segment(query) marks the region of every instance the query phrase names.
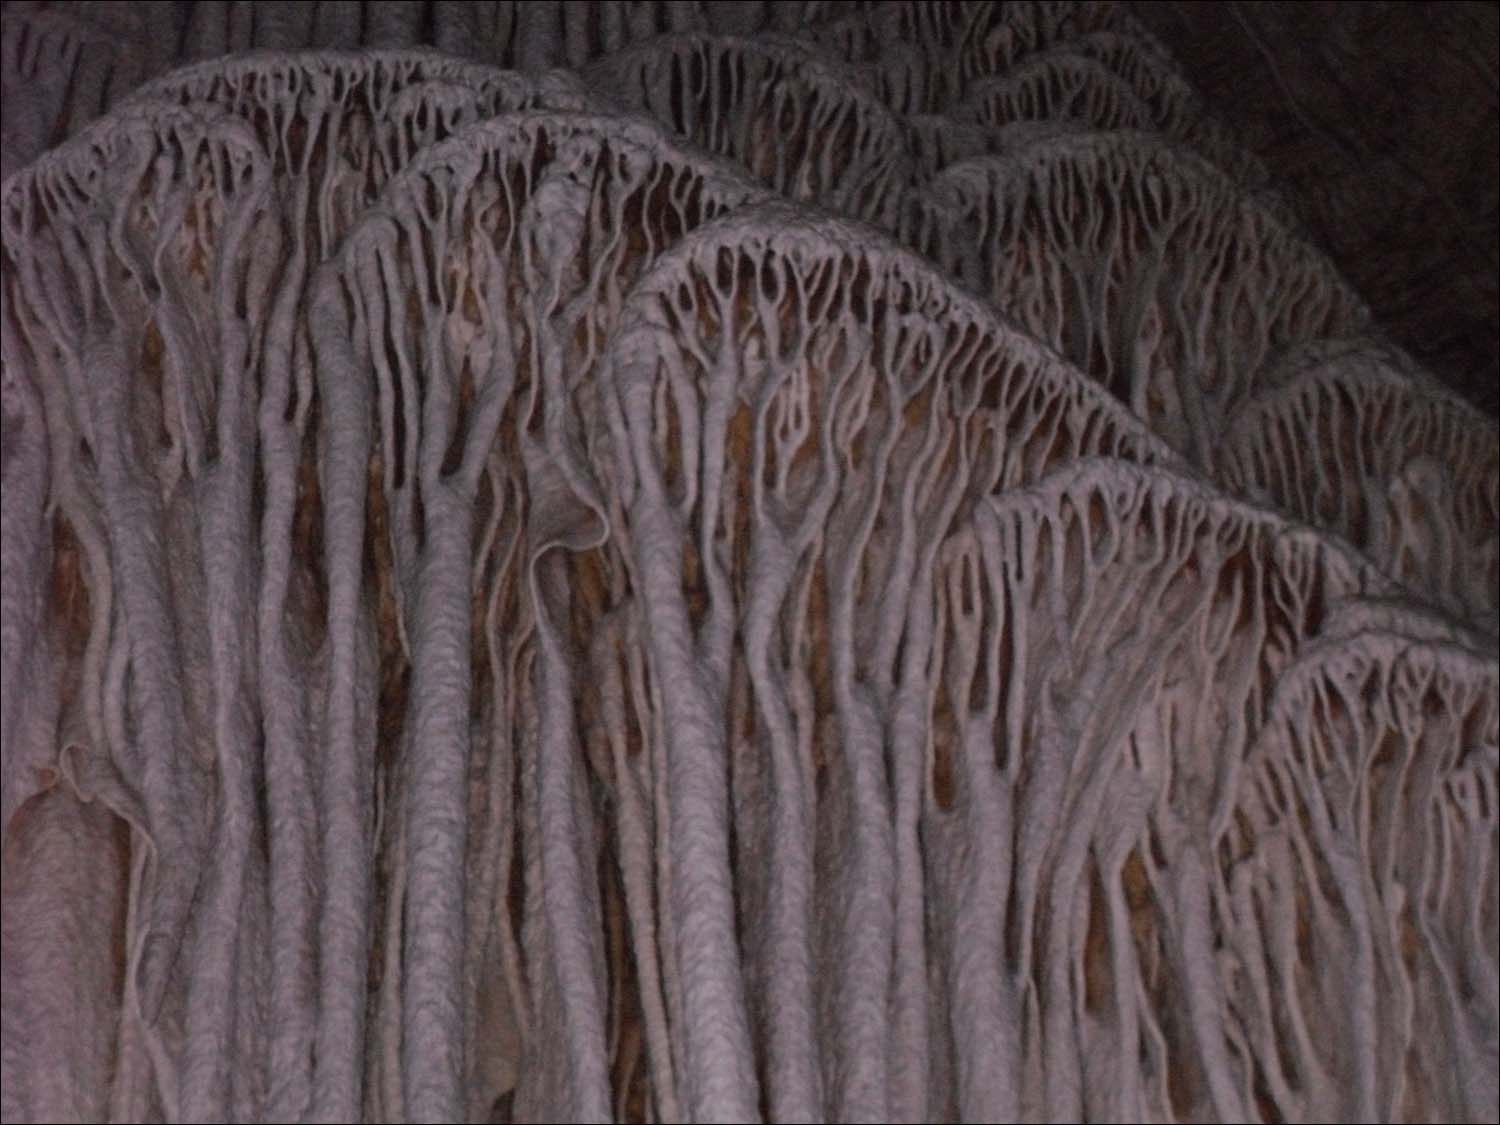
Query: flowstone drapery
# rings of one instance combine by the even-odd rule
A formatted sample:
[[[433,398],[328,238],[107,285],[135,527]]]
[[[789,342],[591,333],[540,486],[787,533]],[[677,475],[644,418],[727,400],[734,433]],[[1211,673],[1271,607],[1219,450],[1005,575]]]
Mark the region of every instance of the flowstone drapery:
[[[1052,136],[1006,154],[966,160],[944,171],[914,197],[902,224],[902,236],[1099,380],[1199,466],[1213,473],[1228,415],[1266,374],[1262,368],[1294,345],[1357,331],[1368,320],[1363,305],[1333,267],[1283,222],[1282,217],[1205,160],[1153,133],[1090,132]]]
[[[1438,388],[1394,351],[1371,340],[1323,341],[1286,357],[1263,390],[1244,404],[1229,424],[1222,475],[1228,487],[1261,496],[1304,520],[1344,535],[1393,575],[1422,588],[1428,598],[1457,614],[1471,615],[1494,631],[1500,599],[1500,441],[1494,422]]]
[[[973,83],[954,115],[996,127],[1020,121],[1044,121],[1072,125],[1090,131],[1153,131],[1209,157],[1220,168],[1248,184],[1259,184],[1265,177],[1251,155],[1235,145],[1168,62],[1134,46],[1128,38],[1113,32],[1098,32],[1055,49],[1027,57],[1001,74]]]
[[[585,605],[560,556],[603,535],[602,489],[591,474],[590,446],[600,440],[597,403],[606,383],[606,346],[631,282],[653,259],[694,228],[763,194],[732,171],[676,149],[654,129],[615,118],[537,115],[503,117],[423,155],[385,194],[384,206],[352,234],[337,275],[313,301],[330,316],[327,341],[335,378],[357,383],[363,370],[375,374],[367,398],[378,436],[367,453],[346,461],[347,480],[328,482],[357,503],[370,454],[381,470],[371,529],[392,573],[382,597],[382,664],[409,668],[412,718],[397,747],[388,797],[402,818],[393,831],[391,926],[382,940],[386,970],[404,978],[381,996],[378,1017],[401,1071],[386,1076],[385,1114],[450,1118],[488,1109],[454,1102],[463,1085],[464,980],[490,970],[480,958],[499,902],[465,896],[465,866],[497,895],[518,811],[508,803],[518,761],[522,786],[536,802],[519,836],[529,895],[525,913],[526,981],[504,981],[509,997],[533,996],[540,1008],[518,1097],[539,1116],[571,1103],[570,1117],[594,1119],[610,1113],[602,1018],[607,998],[593,967],[602,954],[594,840],[569,838],[588,801],[576,714],[584,688],[573,645],[590,640],[620,591],[591,591],[604,605]],[[495,770],[499,807],[468,813],[472,770]],[[500,659],[488,630],[532,636],[535,650]],[[491,697],[474,706],[474,656],[484,653]],[[347,595],[358,600],[353,553],[343,566]],[[361,404],[348,399],[349,420],[332,426],[358,431]],[[492,724],[470,731],[470,712],[489,713]],[[353,327],[353,352],[339,348],[348,324]],[[508,918],[500,942],[516,941]],[[503,594],[516,605],[484,601]]]
[[[964,88],[991,75],[1002,74],[1029,56],[1096,32],[1112,30],[1149,39],[1123,5],[1098,0],[1025,0],[1012,4],[974,4],[962,22],[955,52],[959,80]]]
[[[921,881],[916,833],[929,735],[925,641],[937,549],[980,498],[1039,477],[1051,466],[1091,452],[1150,459],[1171,455],[1096,390],[915,259],[856,227],[807,221],[784,208],[738,213],[690,238],[637,287],[617,347],[616,379],[629,465],[623,511],[642,591],[647,661],[667,719],[666,802],[672,832],[657,880],[669,886],[682,988],[682,1045],[694,1117],[712,1114],[710,1091],[736,1083],[741,1111],[753,1111],[754,1060],[771,1117],[797,1120],[827,1105],[835,1120],[922,1116],[929,1101]],[[659,545],[681,542],[680,557]]]
[[[1309,244],[1145,32],[1109,3],[22,4],[4,8],[5,180],[0,186],[0,634],[1,1110],[8,1120],[1494,1120],[1500,926],[1500,690],[1495,628],[1500,539],[1496,430],[1379,341],[1358,298]]]
[[[977,521],[980,554],[949,582],[949,691],[955,778],[968,806],[968,872],[953,900],[1003,951],[1000,973],[990,978],[989,1024],[956,1042],[1008,1042],[1009,1081],[996,1082],[986,1108],[959,1106],[964,1117],[1148,1119],[1164,1116],[1234,1120],[1250,1115],[1251,1066],[1223,1013],[1232,993],[1217,955],[1215,857],[1250,749],[1279,675],[1337,599],[1381,593],[1384,581],[1343,546],[1162,472],[1087,460],[993,501]],[[972,999],[983,975],[950,995]],[[977,1069],[994,1083],[994,1065]],[[981,885],[990,901],[973,901]]]
[[[1138,33],[1104,29],[1068,39],[1046,54],[1072,53],[1098,62],[1124,82],[1150,111],[1150,128],[1154,128],[1200,152],[1238,180],[1255,189],[1266,185],[1267,173],[1254,153],[1236,143],[1233,134],[1215,118],[1180,72],[1174,60],[1155,41]]]
[[[1154,124],[1152,110],[1135,94],[1126,81],[1101,64],[1076,53],[1062,52],[1035,56],[1008,70],[1005,74],[974,84],[963,107],[964,115],[993,126],[1028,120],[1076,122],[1091,130],[1148,129]]]
[[[900,125],[891,113],[857,83],[860,76],[791,44],[709,36],[666,36],[618,53],[589,70],[590,82],[625,105],[653,116],[683,140],[733,161],[785,196],[888,227],[893,224],[909,177],[904,163],[905,145]]]
[[[1222,842],[1224,927],[1239,985],[1232,1002],[1270,1096],[1294,1118],[1408,1118],[1423,1112],[1469,1120],[1488,1112],[1496,1097],[1495,1069],[1486,1061],[1494,1050],[1489,1000],[1497,986],[1493,903],[1463,893],[1492,861],[1497,815],[1496,754],[1479,733],[1495,721],[1495,663],[1464,647],[1383,630],[1362,631],[1311,647],[1278,683],[1234,815],[1238,825]],[[1297,1078],[1289,1081],[1287,1057],[1296,1059]]]

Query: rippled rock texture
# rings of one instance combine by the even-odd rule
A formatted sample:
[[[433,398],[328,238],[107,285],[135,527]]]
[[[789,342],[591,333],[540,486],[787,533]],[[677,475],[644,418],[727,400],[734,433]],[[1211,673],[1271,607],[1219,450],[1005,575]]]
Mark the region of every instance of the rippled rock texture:
[[[1498,431],[1400,351],[1158,42],[1111,3],[598,3],[12,4],[4,10],[3,307],[3,1112],[11,1121],[1487,1120],[1497,1114],[1500,772]]]

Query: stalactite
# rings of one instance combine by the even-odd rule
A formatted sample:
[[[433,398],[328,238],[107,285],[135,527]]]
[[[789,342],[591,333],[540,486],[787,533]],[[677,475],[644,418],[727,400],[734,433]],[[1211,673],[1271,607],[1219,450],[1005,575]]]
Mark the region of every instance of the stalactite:
[[[408,637],[427,619],[437,588],[449,591],[447,655],[412,646],[412,691],[431,698],[436,675],[455,675],[450,689],[468,691],[471,620],[468,609],[474,523],[454,560],[439,568],[432,553],[478,500],[482,479],[489,506],[512,505],[513,544],[486,532],[472,578],[510,584],[537,647],[524,677],[490,666],[498,708],[541,689],[534,733],[500,731],[488,745],[522,758],[537,802],[534,837],[522,839],[528,896],[525,927],[537,927],[528,964],[529,990],[565,1019],[554,1031],[566,1046],[559,1057],[543,1025],[525,1039],[530,1080],[517,1090],[518,1101],[539,1114],[586,1120],[608,1114],[606,1057],[599,1035],[606,996],[597,987],[599,902],[591,818],[575,809],[589,792],[573,715],[579,684],[571,637],[592,632],[585,614],[630,612],[628,607],[570,605],[566,553],[584,549],[588,566],[618,570],[619,563],[588,549],[602,514],[590,451],[601,440],[594,405],[611,326],[634,276],[693,227],[764,194],[723,167],[676,150],[645,125],[581,116],[500,117],[457,144],[435,146],[385,193],[392,219],[371,217],[353,238],[341,269],[364,311],[381,407],[378,452],[388,471],[383,506],[391,513],[392,551],[408,590],[399,611]],[[421,903],[406,933],[436,922],[434,937],[458,938],[457,898],[444,919],[435,907],[443,895],[462,895],[463,825],[446,819],[464,807],[462,761],[474,751],[452,742],[445,798],[413,806],[410,792],[442,792],[435,777],[407,776],[408,847],[424,818],[447,874],[428,880],[414,847],[407,865],[407,894]],[[464,976],[452,950],[424,958],[444,996],[457,995]],[[487,814],[471,831],[513,837],[517,828],[508,804]],[[414,731],[405,754],[435,755],[443,745]],[[521,566],[509,579],[491,569],[496,552]],[[424,995],[407,981],[402,1011],[419,1010]],[[403,1038],[426,1052],[434,1036],[408,1027]],[[467,714],[471,706],[461,699],[433,714]],[[582,1006],[579,1010],[556,1008],[558,991]],[[452,430],[459,418],[471,418],[466,433]],[[453,1071],[441,1077],[455,1097]]]
[[[914,198],[902,223],[903,236],[1099,380],[1200,466],[1212,472],[1229,414],[1266,378],[1265,370],[1298,344],[1357,331],[1369,318],[1362,303],[1328,262],[1283,223],[1278,210],[1265,206],[1209,163],[1151,133],[1058,134],[1001,157],[983,157],[951,166]]]
[[[591,80],[625,105],[652,115],[680,138],[733,161],[776,190],[799,202],[808,202],[886,226],[893,224],[908,176],[903,160],[905,149],[900,125],[887,109],[857,86],[855,77],[792,45],[726,37],[669,35],[611,55],[589,73]]]
[[[726,1051],[736,1044],[712,1035],[746,1018],[723,997],[739,994],[730,901],[708,898],[711,889],[753,896],[740,923],[750,952],[752,1039],[767,1058],[764,1096],[778,1120],[826,1105],[832,1118],[883,1117],[889,1108],[884,1067],[912,1065],[925,1054],[916,760],[922,753],[916,714],[926,669],[904,638],[932,580],[935,550],[974,497],[1021,485],[1060,461],[1094,452],[1169,460],[1171,455],[1096,389],[954,291],[915,257],[844,226],[749,210],[702,229],[639,285],[617,348],[631,359],[618,388],[635,488],[625,506],[643,585],[651,659],[669,718],[668,810],[673,826],[673,869],[694,941],[675,952],[684,972],[706,976],[682,1001],[691,1051]],[[711,886],[687,885],[679,856],[712,848]],[[872,1005],[902,1011],[901,1038],[873,1037]],[[743,676],[749,738],[722,715]],[[919,1072],[902,1088],[903,1113],[920,1115],[926,1094]],[[835,916],[822,916],[813,904],[828,896],[841,904]],[[711,1083],[716,1056],[692,1061]],[[742,636],[736,637],[734,604],[748,608]],[[727,800],[736,812],[727,822],[711,812]],[[763,848],[731,849],[741,839],[764,840]],[[884,775],[893,767],[902,786],[893,793]],[[808,1069],[815,1042],[823,1061]],[[890,947],[897,926],[906,946]]]
[[[1073,52],[1059,51],[1030,56],[1000,75],[974,84],[959,112],[993,127],[1026,120],[1076,122],[1090,130],[1149,130],[1158,126],[1152,108],[1106,66]]]
[[[1057,44],[1050,53],[1072,53],[1098,62],[1127,85],[1151,112],[1151,127],[1192,147],[1247,187],[1260,188],[1268,184],[1268,174],[1255,154],[1236,142],[1231,132],[1215,118],[1159,43],[1147,36],[1126,31],[1105,29],[1069,38]]]
[[[1493,846],[1497,822],[1495,660],[1440,640],[1414,640],[1403,632],[1364,630],[1314,647],[1282,677],[1250,758],[1241,797],[1219,840],[1225,933],[1237,986],[1231,995],[1238,1024],[1250,1034],[1241,1048],[1258,1073],[1258,1088],[1282,1118],[1369,1115],[1408,1118],[1422,1102],[1441,1115],[1480,1120],[1496,1109],[1494,1070],[1483,1062],[1496,1021],[1496,881]],[[1285,1067],[1290,1043],[1296,1070]]]
[[[1027,55],[1103,30],[1135,34],[1138,26],[1124,6],[1102,0],[1022,0],[1018,3],[1001,5],[983,4],[975,5],[955,48],[960,91],[966,91],[973,83],[991,75],[1001,74]]]
[[[1227,487],[1255,494],[1311,523],[1339,532],[1391,573],[1450,611],[1494,625],[1500,586],[1500,445],[1494,423],[1434,385],[1394,350],[1370,340],[1325,341],[1287,357],[1266,388],[1240,408],[1228,428],[1222,477]]]
[[[1365,310],[1143,29],[1111,3],[325,3],[6,6],[0,58],[7,112],[0,203],[0,827],[4,941],[0,1100],[6,1120],[1245,1120],[1495,1118],[1500,731],[1495,637],[1500,560],[1495,429],[1379,340]]]
[[[984,835],[953,854],[1015,857],[989,908],[1000,913],[999,976],[986,974],[1012,998],[1001,1019],[1018,1028],[1010,1084],[1023,1117],[1233,1119],[1246,1114],[1243,1074],[1225,1035],[1223,987],[1212,954],[1212,841],[1242,784],[1243,764],[1277,679],[1337,599],[1383,593],[1389,584],[1347,548],[1164,472],[1088,460],[995,499],[976,522],[980,555],[959,550],[950,564],[950,599],[934,646],[944,659],[948,761],[934,760],[934,819],[950,824],[953,808]],[[972,793],[962,757],[980,752],[999,770]],[[948,891],[959,914],[978,907],[955,887]],[[959,963],[997,945],[952,954]],[[1016,1112],[1014,1100],[978,1112]],[[979,820],[969,801],[994,811]],[[955,1035],[960,1052],[975,1038]]]

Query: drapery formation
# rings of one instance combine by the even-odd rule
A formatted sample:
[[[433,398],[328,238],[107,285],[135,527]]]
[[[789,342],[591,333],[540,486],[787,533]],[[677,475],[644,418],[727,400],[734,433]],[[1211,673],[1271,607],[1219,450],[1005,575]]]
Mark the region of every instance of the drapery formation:
[[[0,189],[3,392],[3,1013],[0,1102],[7,1120],[1104,1120],[1494,1119],[1500,1008],[1500,704],[1495,637],[1500,538],[1497,431],[1381,342],[1363,307],[1128,14],[1112,4],[614,4],[13,5],[0,35],[7,177]]]

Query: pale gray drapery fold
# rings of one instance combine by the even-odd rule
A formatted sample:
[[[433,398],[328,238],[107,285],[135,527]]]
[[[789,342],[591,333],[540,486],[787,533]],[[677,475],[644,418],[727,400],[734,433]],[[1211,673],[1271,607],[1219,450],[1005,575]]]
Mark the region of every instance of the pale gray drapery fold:
[[[1500,920],[1497,432],[1398,353],[1148,35],[1114,4],[601,3],[8,5],[4,11],[5,174],[0,193],[3,960],[0,1109],[13,1120],[1495,1120]]]

